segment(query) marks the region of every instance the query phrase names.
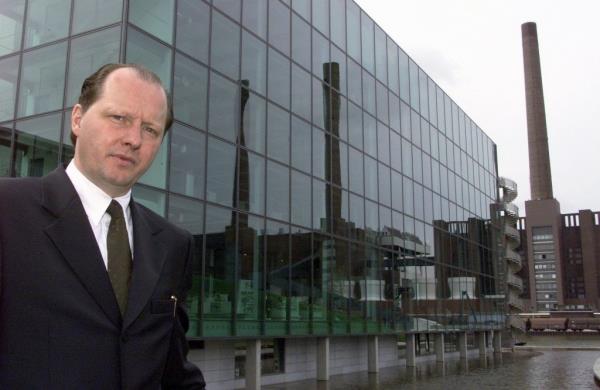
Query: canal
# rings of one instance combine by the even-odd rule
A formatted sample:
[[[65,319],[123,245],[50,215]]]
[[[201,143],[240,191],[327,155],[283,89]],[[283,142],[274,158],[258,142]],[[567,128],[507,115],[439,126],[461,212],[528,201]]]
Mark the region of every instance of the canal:
[[[432,361],[418,362],[418,367],[412,368],[402,366],[381,369],[377,375],[364,372],[332,376],[329,382],[317,382],[315,379],[262,387],[271,390],[344,390],[443,389],[459,390],[468,389],[595,389],[592,367],[596,359],[600,357],[600,351],[575,351],[571,350],[526,351],[495,355],[490,354],[484,359],[474,357],[462,362],[459,358],[449,358],[444,365]]]

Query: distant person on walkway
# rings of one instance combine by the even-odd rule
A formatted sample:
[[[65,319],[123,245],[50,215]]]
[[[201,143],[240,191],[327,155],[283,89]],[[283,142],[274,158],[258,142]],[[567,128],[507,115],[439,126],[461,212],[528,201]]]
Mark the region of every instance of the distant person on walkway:
[[[84,81],[78,103],[73,108],[71,118],[72,139],[75,147],[74,159],[65,167],[61,166],[44,178],[0,179],[0,389],[86,389],[203,389],[205,385],[201,371],[187,360],[188,347],[185,335],[189,323],[183,304],[191,284],[192,239],[190,234],[176,227],[132,199],[131,189],[151,164],[172,121],[172,109],[160,79],[146,68],[136,65],[109,64],[102,67]]]
[[[528,333],[531,329],[532,323],[531,324],[531,319],[529,318],[528,317],[525,323],[526,330]]]

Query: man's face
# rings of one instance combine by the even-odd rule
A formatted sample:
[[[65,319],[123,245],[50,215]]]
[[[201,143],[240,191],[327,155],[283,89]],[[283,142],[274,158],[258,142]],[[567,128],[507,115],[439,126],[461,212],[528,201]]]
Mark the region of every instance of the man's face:
[[[167,113],[167,103],[165,93],[160,86],[141,79],[133,69],[123,68],[114,71],[106,79],[99,99],[84,112],[79,104],[75,105],[72,112],[72,131],[77,137],[74,159],[75,164],[85,176],[112,197],[123,195],[131,188],[150,166],[160,146],[163,137]]]

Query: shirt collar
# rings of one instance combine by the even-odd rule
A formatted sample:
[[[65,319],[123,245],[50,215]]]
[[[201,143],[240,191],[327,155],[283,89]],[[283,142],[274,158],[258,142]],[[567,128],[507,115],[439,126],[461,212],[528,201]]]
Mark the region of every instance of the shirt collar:
[[[66,172],[79,196],[88,217],[94,225],[98,225],[101,219],[105,213],[110,203],[113,199],[95,184],[91,181],[80,171],[72,160],[66,168]],[[114,198],[122,207],[125,212],[129,211],[128,209],[131,198],[131,189],[126,194],[119,197]]]

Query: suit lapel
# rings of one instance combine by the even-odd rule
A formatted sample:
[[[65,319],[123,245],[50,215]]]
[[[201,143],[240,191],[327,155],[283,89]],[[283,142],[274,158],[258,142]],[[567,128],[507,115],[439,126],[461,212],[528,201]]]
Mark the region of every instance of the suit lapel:
[[[59,168],[43,178],[43,193],[42,206],[56,216],[56,220],[44,229],[46,233],[90,294],[100,307],[115,325],[120,326],[121,322],[121,317],[116,299],[97,244],[81,202],[63,168]]]
[[[166,258],[166,250],[161,242],[156,239],[156,235],[160,232],[161,228],[152,224],[146,216],[145,211],[133,201],[130,204],[132,215],[134,235],[134,243],[133,266],[132,274],[128,298],[128,303],[123,325],[124,330],[138,317],[148,302],[159,278]]]

